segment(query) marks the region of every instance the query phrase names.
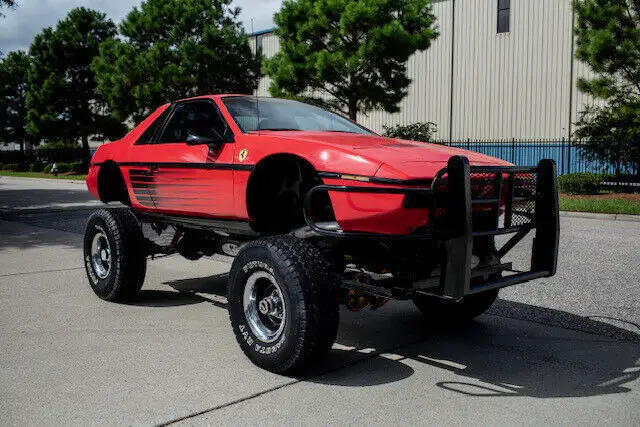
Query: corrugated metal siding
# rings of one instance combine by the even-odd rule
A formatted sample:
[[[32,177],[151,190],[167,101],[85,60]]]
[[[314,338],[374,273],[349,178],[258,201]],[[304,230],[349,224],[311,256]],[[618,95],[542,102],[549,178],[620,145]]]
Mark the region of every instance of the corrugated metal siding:
[[[456,7],[456,39],[455,44],[453,138],[557,138],[568,135],[569,111],[572,12],[569,0],[511,0],[511,29],[509,33],[497,34],[497,0],[458,0]]]
[[[394,114],[378,111],[359,116],[359,122],[376,131],[382,131],[384,125],[406,124],[430,121],[438,125],[437,139],[449,139],[451,99],[451,78],[454,86],[452,139],[485,139],[536,138],[559,139],[569,136],[569,123],[574,122],[585,104],[592,101],[574,87],[572,104],[570,100],[571,85],[580,77],[593,75],[588,67],[576,60],[571,81],[571,27],[572,17],[571,0],[511,0],[511,28],[509,33],[497,34],[497,0],[456,0],[455,53],[453,73],[451,67],[453,2],[446,0],[433,3],[440,35],[428,51],[416,53],[408,62],[408,72],[412,82],[408,95],[401,103],[399,113]],[[271,33],[259,35],[265,56],[270,57],[280,48],[277,37]],[[268,96],[269,79],[265,77],[259,84],[258,94]]]

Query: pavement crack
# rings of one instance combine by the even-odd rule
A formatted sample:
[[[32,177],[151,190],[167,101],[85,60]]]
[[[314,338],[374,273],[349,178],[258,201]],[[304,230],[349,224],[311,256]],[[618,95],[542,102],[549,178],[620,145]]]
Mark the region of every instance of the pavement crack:
[[[343,365],[324,370],[316,374],[308,375],[274,387],[222,404],[178,418],[162,423],[157,426],[165,426],[173,424],[236,405],[291,386],[349,368],[355,365],[369,361],[386,353],[395,352],[403,348],[417,344],[425,340],[427,336],[423,336],[417,339],[385,349],[368,353],[364,356]]]
[[[73,267],[71,268],[56,269],[46,270],[36,271],[26,272],[14,273],[4,274],[0,275],[0,278],[4,277],[21,276],[19,275],[39,274],[46,273],[59,272],[68,271],[81,270],[85,268],[83,267]]]

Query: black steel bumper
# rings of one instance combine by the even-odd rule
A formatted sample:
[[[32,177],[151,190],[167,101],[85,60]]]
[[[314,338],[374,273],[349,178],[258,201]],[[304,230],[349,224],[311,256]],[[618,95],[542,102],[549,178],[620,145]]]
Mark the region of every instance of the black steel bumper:
[[[456,156],[450,158],[448,165],[437,174],[429,188],[392,188],[320,185],[315,187],[307,194],[304,207],[304,217],[308,226],[322,236],[346,239],[410,240],[438,240],[441,244],[442,252],[440,275],[429,280],[437,282],[438,295],[446,298],[459,299],[466,295],[509,286],[543,277],[553,276],[556,272],[559,238],[559,217],[557,175],[555,161],[547,159],[540,161],[537,167],[514,167],[470,166],[466,157]],[[405,195],[405,205],[412,205],[409,199],[420,200],[421,206],[429,209],[429,219],[427,228],[413,234],[395,235],[322,229],[310,216],[311,199],[320,192],[336,192]],[[497,251],[499,259],[505,255],[532,230],[536,230],[531,255],[531,267],[529,271],[510,272],[499,279],[477,280],[482,277],[497,277],[482,271],[472,270],[472,255],[474,238],[507,234],[513,234]],[[510,270],[510,264],[501,264],[494,268],[499,272]],[[415,291],[431,293],[432,283]]]

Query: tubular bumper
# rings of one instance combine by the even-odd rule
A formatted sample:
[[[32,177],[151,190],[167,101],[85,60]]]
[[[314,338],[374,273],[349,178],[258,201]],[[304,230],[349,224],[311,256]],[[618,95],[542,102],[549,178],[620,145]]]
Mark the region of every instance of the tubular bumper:
[[[552,276],[556,274],[559,238],[559,216],[556,162],[549,159],[541,160],[536,167],[514,167],[470,166],[466,157],[456,156],[450,158],[447,167],[438,172],[429,188],[393,188],[319,185],[309,191],[304,203],[304,217],[308,226],[322,236],[347,239],[410,240],[436,240],[442,243],[441,275],[428,281],[439,280],[439,287],[442,291],[441,296],[457,300],[466,295],[509,286],[539,278]],[[396,235],[323,229],[314,222],[310,215],[310,202],[316,193],[333,192],[380,194],[403,194],[407,197],[418,196],[429,205],[429,219],[427,229],[419,233]],[[482,275],[471,268],[474,237],[514,234],[497,252],[499,259],[505,255],[533,229],[535,230],[531,259],[531,269],[481,283],[477,280],[470,280]],[[497,271],[509,270],[509,264],[502,264]]]

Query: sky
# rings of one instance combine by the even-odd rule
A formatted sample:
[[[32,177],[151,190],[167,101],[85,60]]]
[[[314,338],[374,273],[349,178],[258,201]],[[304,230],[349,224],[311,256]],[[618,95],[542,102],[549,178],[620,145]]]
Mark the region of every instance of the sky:
[[[6,17],[0,17],[0,51],[5,54],[15,50],[27,50],[36,33],[37,35],[44,27],[53,26],[73,8],[82,6],[104,12],[114,22],[119,23],[134,6],[139,6],[142,0],[17,0],[17,9],[2,10]],[[251,20],[254,20],[253,27],[255,31],[273,28],[273,15],[281,6],[283,0],[234,0],[233,5],[241,7],[242,11],[240,18],[244,25],[247,32],[251,32]]]

